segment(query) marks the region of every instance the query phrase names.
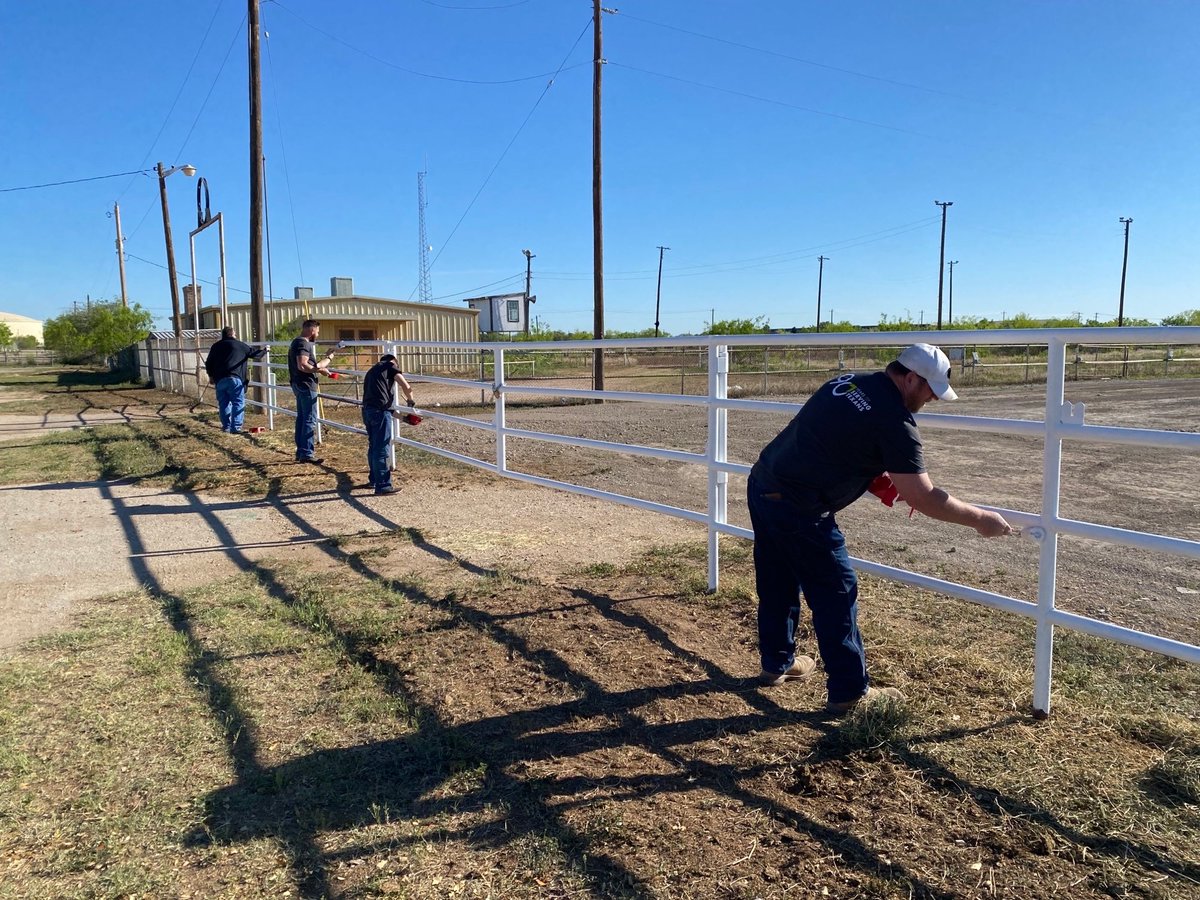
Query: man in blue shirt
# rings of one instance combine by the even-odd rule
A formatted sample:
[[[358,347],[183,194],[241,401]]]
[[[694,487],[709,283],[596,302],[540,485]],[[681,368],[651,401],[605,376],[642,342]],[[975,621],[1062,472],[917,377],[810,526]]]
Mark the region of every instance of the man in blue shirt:
[[[318,395],[318,374],[329,375],[330,354],[318,361],[314,342],[319,336],[320,322],[314,319],[307,319],[302,324],[300,335],[291,342],[288,352],[288,364],[290,384],[296,403],[295,441],[297,461],[315,464],[322,464],[324,460],[315,456],[315,436]]]
[[[415,406],[412,390],[400,369],[396,357],[386,353],[367,373],[363,382],[362,416],[368,439],[369,480],[377,495],[394,494],[397,489],[393,486],[388,457],[388,445],[391,439],[391,418],[395,411],[394,385],[398,385],[405,396],[410,407]]]
[[[247,362],[252,359],[257,360],[267,355],[269,347],[253,347],[237,339],[233,326],[227,326],[222,329],[222,337],[210,349],[204,365],[211,381],[214,386],[222,429],[225,433],[240,434],[244,420],[245,400],[245,388],[247,381]]]
[[[941,350],[928,344],[911,345],[881,373],[841,375],[819,388],[784,430],[764,448],[748,479],[747,497],[755,535],[754,552],[762,681],[771,686],[812,674],[815,660],[795,654],[795,632],[799,623],[801,591],[813,613],[813,625],[827,678],[829,712],[847,713],[862,700],[884,694],[903,700],[898,690],[870,688],[863,642],[857,626],[857,579],[834,515],[862,495],[876,478],[887,472],[899,495],[911,508],[933,518],[967,526],[990,538],[1013,532],[1001,515],[963,502],[933,485],[925,469],[920,435],[913,415],[932,399],[958,399],[949,382],[951,365]]]

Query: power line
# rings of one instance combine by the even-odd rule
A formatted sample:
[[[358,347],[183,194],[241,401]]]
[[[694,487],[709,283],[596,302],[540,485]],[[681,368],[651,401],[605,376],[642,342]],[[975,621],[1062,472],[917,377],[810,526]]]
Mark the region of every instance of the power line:
[[[557,77],[562,67],[552,73],[548,72],[508,79],[492,80],[467,79],[428,73],[402,66],[360,48],[310,22],[278,1],[274,0],[276,6],[293,16],[306,26],[333,41],[359,54],[383,65],[408,74],[424,78],[465,84],[486,85],[504,85],[539,79],[552,75]]]
[[[793,262],[814,252],[835,249],[841,251],[895,237],[926,228],[939,220],[940,216],[934,215],[923,219],[852,237],[780,253],[707,264],[677,267],[667,274],[668,278],[689,277],[773,266]],[[579,280],[591,277],[591,273],[543,271],[539,276],[546,280]],[[644,280],[653,276],[654,270],[628,270],[607,275],[615,280]]]
[[[218,0],[212,16],[191,63],[166,115],[140,164],[144,166],[152,154],[157,143],[170,119],[197,62],[222,6],[223,0]],[[116,202],[120,201],[128,190],[132,183],[132,179],[122,190],[118,196]]]
[[[942,96],[965,100],[971,98],[938,89],[856,71],[799,57],[784,53],[686,29],[681,27],[646,19],[620,11],[616,12],[623,17],[661,28],[678,32],[703,39],[784,59],[805,65],[856,77]]]
[[[505,4],[501,6],[451,6],[448,4],[437,4],[431,0],[421,0],[426,4],[437,7],[441,10],[465,10],[469,12],[480,12],[486,10],[510,10],[515,6],[525,6],[529,0],[516,0],[515,4]]]
[[[430,266],[435,265],[506,156],[534,114],[540,104],[554,83],[557,76],[563,69],[571,55],[592,24],[590,16],[587,22],[563,58],[558,68],[548,82],[489,172],[446,239],[442,243]]]
[[[137,169],[131,171],[106,175],[60,181],[0,189],[0,193],[22,191],[95,181],[139,174],[148,174],[154,170],[148,169]]]
[[[821,110],[718,86],[695,81],[681,77],[644,69],[616,62],[609,58],[608,65],[715,91],[825,117],[930,139],[937,139],[933,135],[853,117]]]
[[[305,283],[296,219],[294,198],[291,191],[289,170],[287,162],[283,128],[279,111],[281,104],[279,103],[275,83],[269,31],[264,29],[264,33],[267,39],[266,44],[269,70],[271,75],[271,87],[277,123],[277,128],[283,161],[283,165],[294,239],[296,250],[297,264],[299,272],[301,286]]]
[[[227,62],[231,52],[246,22],[248,14],[240,22],[222,60],[221,64],[188,132],[175,157],[181,158],[184,149],[203,113]]]

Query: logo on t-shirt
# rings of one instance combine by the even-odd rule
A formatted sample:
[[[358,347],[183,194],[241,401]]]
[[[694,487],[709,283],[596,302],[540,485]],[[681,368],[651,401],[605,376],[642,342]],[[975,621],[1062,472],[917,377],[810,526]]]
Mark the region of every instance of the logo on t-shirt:
[[[856,376],[852,373],[847,373],[830,382],[832,393],[834,397],[846,397],[858,411],[868,411],[872,408],[869,399],[865,394],[852,380]]]

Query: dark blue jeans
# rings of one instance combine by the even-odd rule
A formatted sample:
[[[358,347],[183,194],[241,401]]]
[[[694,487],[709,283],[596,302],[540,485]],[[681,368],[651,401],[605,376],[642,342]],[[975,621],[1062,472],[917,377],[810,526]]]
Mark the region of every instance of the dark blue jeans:
[[[865,651],[857,623],[857,582],[842,535],[832,514],[813,519],[776,494],[764,494],[762,486],[752,476],[748,483],[748,503],[755,536],[754,551],[761,664],[763,671],[779,675],[791,666],[796,652],[795,635],[799,623],[801,590],[812,613],[815,635],[827,676],[828,700],[837,703],[854,699],[866,692],[868,681]]]
[[[238,433],[241,429],[244,421],[245,399],[245,386],[241,379],[235,376],[228,376],[219,380],[215,386],[216,397],[222,428],[224,432]]]
[[[297,460],[315,459],[315,432],[317,421],[317,403],[318,395],[317,388],[291,384],[296,404],[295,440]]]
[[[378,490],[391,488],[391,475],[389,466],[388,451],[391,438],[391,413],[385,410],[362,406],[362,417],[368,439],[369,482]]]

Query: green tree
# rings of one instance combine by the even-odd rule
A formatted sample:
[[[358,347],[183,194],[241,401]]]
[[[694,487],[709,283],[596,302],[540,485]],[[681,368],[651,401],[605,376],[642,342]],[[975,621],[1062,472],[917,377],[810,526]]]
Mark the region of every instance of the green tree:
[[[14,337],[10,327],[7,323],[0,322],[0,347],[6,348],[12,345],[14,341]]]
[[[15,339],[16,348],[20,350],[29,350],[38,348],[38,339],[32,335],[22,335]]]
[[[770,324],[766,318],[761,316],[753,319],[735,319],[715,321],[708,326],[700,333],[711,335],[754,334],[761,333],[768,333]]]
[[[1181,313],[1166,317],[1160,323],[1165,326],[1196,326],[1200,325],[1200,309],[1185,310]]]
[[[44,343],[47,348],[60,351],[68,361],[80,361],[104,359],[145,338],[153,321],[152,314],[135,303],[126,308],[118,301],[93,304],[85,309],[77,309],[46,321],[44,327]]]

